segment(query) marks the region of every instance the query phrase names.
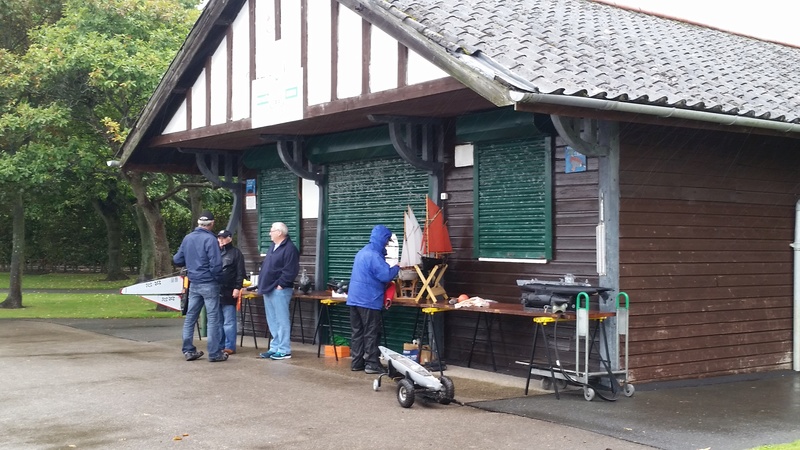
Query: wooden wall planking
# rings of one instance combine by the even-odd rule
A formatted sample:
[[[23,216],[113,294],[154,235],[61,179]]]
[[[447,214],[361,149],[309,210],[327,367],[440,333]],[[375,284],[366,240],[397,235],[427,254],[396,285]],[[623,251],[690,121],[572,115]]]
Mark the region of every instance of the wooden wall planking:
[[[621,167],[620,266],[621,288],[631,296],[630,340],[631,380],[644,381],[693,378],[790,368],[791,361],[792,251],[788,244],[793,241],[794,207],[800,193],[795,171],[800,161],[800,149],[795,142],[773,138],[651,127],[627,127],[621,139]]]

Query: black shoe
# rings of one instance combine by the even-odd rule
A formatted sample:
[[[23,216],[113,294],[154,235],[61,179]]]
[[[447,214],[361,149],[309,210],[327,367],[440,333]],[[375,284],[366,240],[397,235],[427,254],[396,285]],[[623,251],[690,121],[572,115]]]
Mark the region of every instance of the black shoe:
[[[186,361],[193,361],[198,359],[204,355],[204,352],[200,351],[197,351],[193,352],[188,352],[184,353],[184,354]]]
[[[351,367],[351,371],[361,371],[365,370],[365,366],[361,365],[363,366],[353,366]]]
[[[220,357],[214,358],[209,357],[209,362],[219,362],[226,361],[228,358],[228,354],[225,353],[221,353]]]
[[[367,365],[364,369],[365,373],[370,374],[382,374],[386,373],[386,370],[381,366],[377,366],[377,367]]]

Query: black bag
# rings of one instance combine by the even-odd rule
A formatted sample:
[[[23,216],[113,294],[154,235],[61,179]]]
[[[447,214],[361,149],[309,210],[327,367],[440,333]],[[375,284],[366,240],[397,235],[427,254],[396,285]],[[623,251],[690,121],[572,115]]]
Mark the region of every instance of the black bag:
[[[180,273],[183,278],[183,289],[180,296],[181,313],[184,317],[187,313],[188,308],[189,292],[189,285],[188,272],[184,267]]]
[[[546,306],[550,309],[557,307],[564,310],[563,305],[567,304],[566,309],[573,311],[575,310],[575,303],[573,296],[544,292],[523,292],[521,296],[521,302],[524,308],[529,308],[542,309]]]

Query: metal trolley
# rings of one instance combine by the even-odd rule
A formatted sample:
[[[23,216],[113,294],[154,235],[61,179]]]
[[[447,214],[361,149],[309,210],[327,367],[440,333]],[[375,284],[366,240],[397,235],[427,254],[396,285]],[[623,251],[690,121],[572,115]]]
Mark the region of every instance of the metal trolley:
[[[564,389],[569,385],[582,387],[585,400],[590,401],[597,396],[610,401],[616,400],[620,390],[627,398],[634,395],[634,386],[628,382],[628,327],[629,297],[623,291],[616,296],[616,311],[613,313],[589,312],[589,295],[585,292],[580,292],[577,297],[576,310],[574,314],[549,315],[532,318],[535,325],[531,357],[528,362],[517,362],[529,366],[525,392],[527,396],[532,375],[542,377],[542,387],[548,389],[552,386],[558,399],[560,383]],[[557,342],[553,342],[554,355],[544,326],[553,324],[555,341],[558,322],[575,322],[575,360],[574,369],[564,368],[558,355]],[[604,322],[611,317],[617,317],[615,340],[615,354],[620,356],[621,368],[613,371],[610,359],[608,333]],[[598,347],[599,370],[591,371],[590,357],[597,341],[598,333],[602,334],[600,343],[606,348],[604,356]],[[540,334],[546,350],[547,363],[535,362],[536,343]],[[611,391],[611,396],[604,396],[600,391]],[[590,331],[590,322],[595,322],[594,329]],[[605,380],[609,383],[605,386],[601,383]],[[598,370],[598,363],[593,366]],[[624,304],[619,303],[624,298]],[[620,349],[624,355],[620,355]]]

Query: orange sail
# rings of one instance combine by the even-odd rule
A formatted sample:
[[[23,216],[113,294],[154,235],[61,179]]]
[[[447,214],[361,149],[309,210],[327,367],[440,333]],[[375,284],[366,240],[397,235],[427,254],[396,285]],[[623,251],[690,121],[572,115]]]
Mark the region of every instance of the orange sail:
[[[426,219],[421,250],[424,255],[436,257],[437,254],[449,253],[453,252],[452,246],[442,211],[430,198],[426,197]]]

